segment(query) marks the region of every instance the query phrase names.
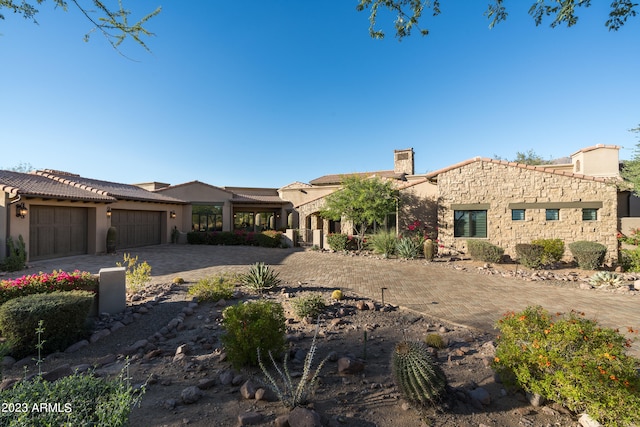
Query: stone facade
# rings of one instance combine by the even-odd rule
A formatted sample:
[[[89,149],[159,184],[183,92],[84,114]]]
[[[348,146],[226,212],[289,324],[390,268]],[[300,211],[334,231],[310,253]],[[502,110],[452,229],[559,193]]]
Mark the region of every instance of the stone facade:
[[[519,243],[528,243],[535,239],[563,239],[566,247],[565,258],[570,259],[569,243],[582,240],[600,242],[607,247],[606,262],[616,262],[618,257],[616,233],[617,229],[617,189],[612,179],[582,175],[490,159],[478,158],[450,167],[433,175],[437,177],[439,195],[439,237],[443,245],[465,253],[467,237],[454,237],[454,210],[487,210],[487,240],[505,249],[505,254],[516,257],[515,246]],[[597,219],[593,221],[583,221],[582,212],[584,208],[597,208]],[[512,209],[525,209],[525,219],[521,221],[512,219]],[[559,220],[546,220],[546,209],[559,209]]]

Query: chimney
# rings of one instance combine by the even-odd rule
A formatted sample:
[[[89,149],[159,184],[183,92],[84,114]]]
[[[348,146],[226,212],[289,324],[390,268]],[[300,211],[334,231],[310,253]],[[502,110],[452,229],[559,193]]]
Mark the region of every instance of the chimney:
[[[400,150],[394,150],[394,173],[399,174],[403,173],[407,175],[414,175],[414,155],[413,148],[408,149]]]

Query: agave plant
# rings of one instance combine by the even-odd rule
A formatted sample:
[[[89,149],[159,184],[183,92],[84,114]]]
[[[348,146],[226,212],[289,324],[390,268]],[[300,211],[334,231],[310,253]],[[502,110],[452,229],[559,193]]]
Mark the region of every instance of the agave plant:
[[[624,284],[622,277],[616,273],[607,271],[601,271],[594,274],[588,281],[595,287],[600,288],[618,288]]]
[[[416,239],[408,237],[402,237],[398,242],[396,248],[397,253],[401,258],[412,259],[417,258],[422,251],[422,243]]]
[[[260,293],[266,290],[271,289],[277,286],[282,282],[278,277],[280,275],[262,262],[258,262],[250,267],[249,272],[240,276],[240,280],[243,285],[258,293]]]

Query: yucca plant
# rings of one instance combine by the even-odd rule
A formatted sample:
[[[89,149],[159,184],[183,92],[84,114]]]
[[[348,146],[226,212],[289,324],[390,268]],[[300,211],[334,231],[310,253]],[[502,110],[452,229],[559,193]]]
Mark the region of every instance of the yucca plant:
[[[250,267],[249,272],[240,276],[240,282],[245,286],[258,293],[260,293],[264,291],[278,286],[282,282],[279,278],[279,274],[268,266],[261,262],[258,262]]]
[[[410,402],[424,406],[437,403],[443,396],[447,381],[444,372],[433,361],[426,344],[419,341],[401,341],[396,345],[392,355],[392,371],[397,386],[404,397]]]

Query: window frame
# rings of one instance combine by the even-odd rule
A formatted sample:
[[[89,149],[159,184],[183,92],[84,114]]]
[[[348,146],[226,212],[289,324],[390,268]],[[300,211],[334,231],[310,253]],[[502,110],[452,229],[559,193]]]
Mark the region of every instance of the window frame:
[[[597,221],[598,219],[598,208],[582,208],[582,220],[585,221]],[[587,213],[588,212],[593,213],[593,218],[585,218],[585,213]]]
[[[525,221],[526,219],[526,209],[511,209],[511,220],[514,221]],[[517,216],[513,214],[517,213],[521,213],[521,217],[517,217]]]
[[[548,221],[559,221],[560,219],[560,209],[558,208],[549,208],[545,209],[545,220]],[[555,215],[551,216],[550,217],[550,213],[555,213]]]
[[[469,209],[467,210],[461,209],[459,210],[454,210],[454,238],[487,238],[488,234],[488,211],[485,209]],[[478,221],[484,222],[483,226],[478,227]],[[468,222],[468,226],[462,222],[466,217]],[[481,233],[483,229],[485,233]]]

